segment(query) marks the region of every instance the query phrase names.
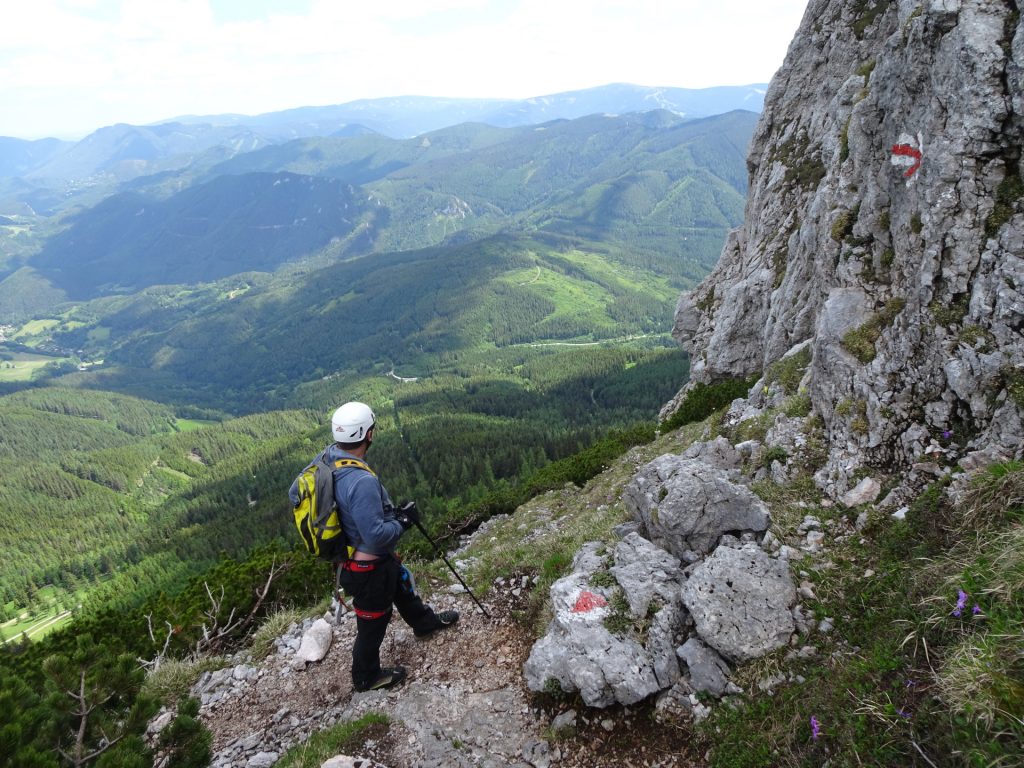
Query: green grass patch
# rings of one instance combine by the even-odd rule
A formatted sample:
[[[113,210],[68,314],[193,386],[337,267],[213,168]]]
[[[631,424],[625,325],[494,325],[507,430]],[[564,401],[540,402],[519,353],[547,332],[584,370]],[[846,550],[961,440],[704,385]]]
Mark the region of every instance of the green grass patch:
[[[712,384],[696,383],[691,387],[680,406],[662,425],[662,431],[668,431],[692,423],[702,421],[715,411],[729,405],[735,399],[746,396],[755,379],[726,379]]]
[[[783,413],[787,416],[792,418],[809,416],[813,406],[809,392],[801,392],[785,400],[783,407]]]
[[[788,183],[795,183],[799,188],[811,190],[815,189],[826,174],[826,169],[819,155],[811,151],[810,142],[805,133],[800,133],[793,136],[777,148],[770,160],[780,162],[786,166],[784,181]]]
[[[820,652],[814,659],[784,659],[784,651],[738,668],[735,680],[749,694],[714,709],[712,716],[697,728],[715,768],[830,765],[848,767],[867,765],[998,766],[1021,765],[1019,745],[1024,734],[1024,651],[1019,642],[1024,633],[1024,464],[997,465],[974,480],[955,506],[945,496],[946,483],[933,484],[912,506],[904,523],[872,511],[862,534],[835,545],[829,555],[830,569],[808,569],[817,599],[808,603],[815,616],[829,615],[837,620],[834,633],[807,638]],[[754,489],[767,495],[776,524],[781,513],[790,517],[781,527],[790,529],[802,514],[812,513],[825,520],[839,511],[807,507],[811,495],[758,483]],[[798,680],[777,686],[774,695],[762,692],[756,682],[779,672]]]
[[[204,657],[194,660],[164,659],[161,664],[147,675],[142,688],[144,694],[155,697],[167,705],[171,705],[188,696],[190,689],[205,672],[222,669],[230,663],[224,657]]]
[[[634,624],[628,601],[622,589],[617,587],[613,591],[608,603],[610,611],[603,621],[603,625],[610,633],[621,636],[627,634]]]
[[[37,642],[53,632],[65,626],[71,621],[72,617],[67,611],[54,608],[42,611],[35,611],[23,615],[18,620],[0,626],[0,642],[4,643],[21,641],[25,638],[32,642]]]
[[[31,339],[46,333],[60,326],[61,320],[50,318],[29,321],[23,325],[13,334],[12,338],[16,340],[23,339]]]
[[[275,640],[285,633],[292,624],[297,624],[309,615],[311,611],[305,611],[298,609],[284,609],[268,616],[254,633],[251,640],[250,649],[254,659],[263,659],[270,655],[275,648]]]
[[[771,446],[764,451],[762,458],[762,465],[769,468],[773,463],[777,461],[784,465],[789,460],[789,454],[782,446]]]
[[[275,765],[279,768],[317,768],[327,760],[339,754],[350,754],[358,752],[368,739],[381,739],[387,732],[391,719],[384,714],[371,712],[356,720],[340,723],[328,729],[312,734],[308,740],[287,750]]]
[[[771,409],[755,417],[742,420],[730,428],[723,430],[723,434],[735,444],[751,440],[756,440],[763,443],[767,439],[767,434],[773,425],[780,411],[775,409]]]
[[[994,348],[995,338],[991,331],[975,324],[970,324],[963,327],[957,338],[958,343],[964,344],[983,353],[991,352]]]
[[[1001,370],[1002,378],[1008,395],[1019,407],[1024,408],[1024,368],[1009,366],[1004,366]]]
[[[890,4],[890,0],[857,0],[854,4],[852,9],[854,17],[852,28],[858,39],[863,39],[866,32],[875,22],[877,18],[885,12]]]
[[[1014,213],[1016,204],[1024,195],[1024,183],[1021,179],[1015,161],[1010,161],[1006,175],[996,190],[994,208],[986,220],[985,225],[985,235],[989,238],[995,237],[1003,225],[1007,223]]]
[[[109,341],[111,334],[111,328],[106,326],[97,326],[92,328],[87,332],[86,336],[89,342],[96,344],[98,344]]]
[[[875,67],[877,62],[873,57],[857,68],[857,74],[865,79],[869,78]]]
[[[835,220],[831,228],[831,236],[834,241],[842,243],[851,234],[859,214],[859,205],[852,209],[842,211]]]
[[[821,492],[816,486],[812,476],[808,474],[801,474],[785,485],[778,485],[769,480],[753,483],[750,488],[757,496],[770,505],[772,517],[772,528],[781,536],[788,530],[796,527],[806,514],[820,514],[818,506],[821,501]]]
[[[956,297],[953,301],[949,302],[942,301],[937,299],[929,304],[929,310],[939,325],[946,327],[962,322],[969,309],[969,297],[966,293]]]
[[[799,384],[811,361],[813,355],[809,344],[803,349],[795,354],[785,357],[771,364],[765,372],[765,384],[769,385],[778,382],[786,395],[793,395],[798,392]]]
[[[62,358],[24,353],[9,353],[11,359],[0,360],[0,382],[14,382],[31,381],[36,373],[50,363],[64,363],[69,362],[70,358]]]
[[[842,339],[842,346],[861,362],[866,364],[874,360],[876,353],[876,343],[884,330],[892,325],[896,317],[905,305],[905,300],[901,298],[893,298],[888,301],[883,309],[857,328],[847,332]]]

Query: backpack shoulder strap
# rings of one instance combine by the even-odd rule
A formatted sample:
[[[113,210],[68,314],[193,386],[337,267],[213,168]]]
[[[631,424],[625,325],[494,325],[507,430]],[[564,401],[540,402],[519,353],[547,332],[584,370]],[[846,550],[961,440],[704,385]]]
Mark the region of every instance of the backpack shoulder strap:
[[[378,481],[379,490],[382,508],[385,508],[384,491],[383,486],[379,478],[373,470],[365,463],[357,459],[343,458],[334,461],[331,466],[335,469],[339,469],[347,467],[354,467],[362,469],[366,471]]]
[[[375,477],[376,477],[376,473],[365,463],[356,459],[343,458],[333,462],[333,468],[338,469],[346,467],[356,467],[365,470]]]

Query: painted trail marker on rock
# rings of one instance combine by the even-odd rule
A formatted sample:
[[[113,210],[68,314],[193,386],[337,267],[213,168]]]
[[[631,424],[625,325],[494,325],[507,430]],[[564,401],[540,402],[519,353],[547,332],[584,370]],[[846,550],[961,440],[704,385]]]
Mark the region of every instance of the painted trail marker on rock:
[[[892,165],[906,169],[903,173],[909,184],[911,179],[920,168],[924,154],[924,148],[921,134],[917,134],[916,138],[907,134],[901,134],[897,143],[892,146],[890,161]]]
[[[589,591],[582,591],[577,599],[572,610],[575,613],[588,613],[598,608],[607,606],[607,600],[602,596]]]

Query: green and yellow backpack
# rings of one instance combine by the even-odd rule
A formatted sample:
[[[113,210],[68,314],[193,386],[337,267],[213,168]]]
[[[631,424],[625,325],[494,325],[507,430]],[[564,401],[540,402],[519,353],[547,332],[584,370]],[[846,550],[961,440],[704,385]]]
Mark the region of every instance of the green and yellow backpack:
[[[332,462],[327,459],[325,450],[306,466],[296,478],[288,492],[292,503],[295,524],[305,547],[313,555],[331,562],[347,559],[351,554],[340,520],[340,510],[335,499],[333,474],[334,470],[349,466],[357,467],[375,475],[368,465],[355,459],[342,459]]]

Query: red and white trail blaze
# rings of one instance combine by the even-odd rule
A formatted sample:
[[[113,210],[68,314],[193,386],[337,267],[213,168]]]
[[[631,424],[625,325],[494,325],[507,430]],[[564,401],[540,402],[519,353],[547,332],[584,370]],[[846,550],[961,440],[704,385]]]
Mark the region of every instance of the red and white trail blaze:
[[[905,134],[901,134],[897,143],[892,146],[890,161],[892,165],[905,167],[903,175],[909,181],[920,168],[924,154],[923,142],[919,133],[916,138]]]

